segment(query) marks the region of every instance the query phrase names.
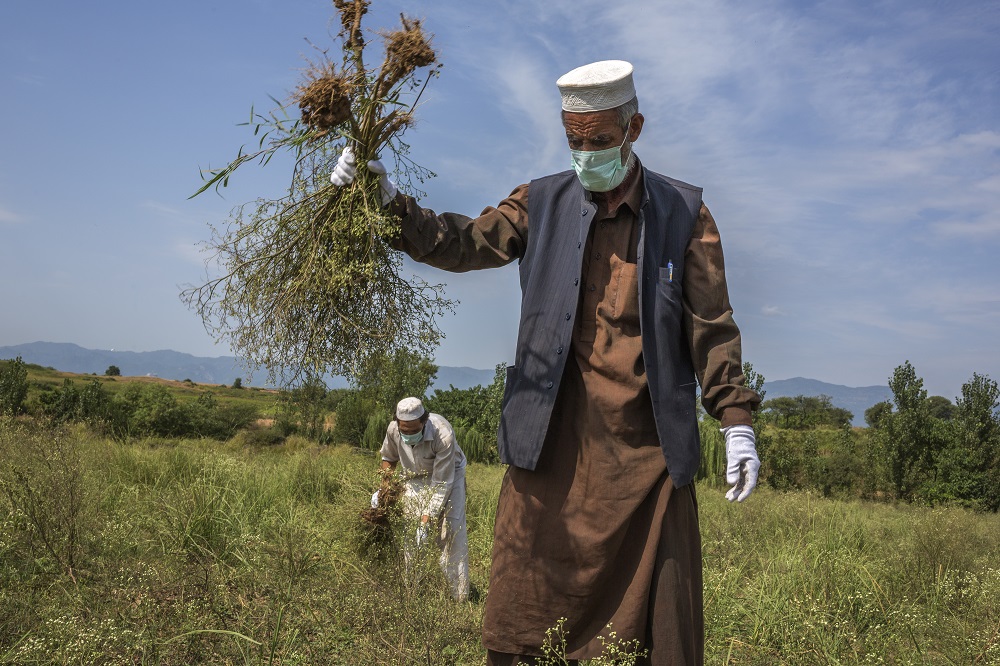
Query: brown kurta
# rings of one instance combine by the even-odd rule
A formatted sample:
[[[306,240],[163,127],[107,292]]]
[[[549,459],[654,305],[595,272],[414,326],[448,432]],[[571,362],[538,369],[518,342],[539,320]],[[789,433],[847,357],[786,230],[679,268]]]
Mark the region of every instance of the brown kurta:
[[[707,413],[720,420],[723,427],[739,424],[751,425],[751,409],[759,403],[759,395],[743,386],[740,333],[733,319],[725,276],[724,260],[718,228],[707,207],[702,206],[686,251],[683,283],[685,324],[691,355],[701,390],[701,401]],[[529,223],[527,208],[529,185],[519,186],[496,207],[487,207],[477,219],[454,213],[435,214],[432,210],[421,208],[415,199],[399,194],[393,203],[393,211],[403,218],[402,234],[397,246],[416,260],[448,271],[459,272],[504,266],[522,256],[528,236]],[[624,213],[634,218],[633,209],[626,208]],[[641,193],[641,178],[635,184]],[[726,344],[718,344],[719,340],[732,341]]]
[[[567,364],[540,459],[534,472],[510,466],[504,479],[497,510],[491,578],[482,639],[488,650],[513,654],[540,654],[546,631],[564,617],[570,658],[597,657],[609,624],[620,640],[638,639],[649,651],[652,664],[700,664],[702,652],[701,552],[693,483],[676,490],[667,472],[656,431],[641,350],[636,259],[639,234],[637,214],[643,188],[639,169],[618,191],[597,199],[599,206],[588,239],[583,268],[581,298],[572,340],[573,356]],[[740,344],[708,348],[720,326],[735,330],[726,293],[721,248],[713,219],[703,206],[685,260],[685,294],[689,337],[707,411],[722,417],[725,424],[748,423],[756,395],[741,386]],[[437,216],[400,197],[396,204],[406,216],[402,245],[415,259],[453,271],[501,265],[521,256],[528,231],[526,186],[521,186],[503,203],[474,220],[449,214]],[[688,292],[689,281],[705,281]]]

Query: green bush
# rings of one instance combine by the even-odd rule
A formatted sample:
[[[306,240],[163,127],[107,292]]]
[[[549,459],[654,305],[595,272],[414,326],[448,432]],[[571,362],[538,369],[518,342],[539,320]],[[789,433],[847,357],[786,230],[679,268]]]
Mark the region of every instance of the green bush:
[[[385,439],[388,424],[390,419],[380,414],[372,414],[369,418],[363,435],[360,441],[361,448],[374,451],[379,451]]]
[[[5,498],[19,531],[16,548],[23,549],[23,557],[48,561],[75,582],[78,571],[83,564],[86,549],[96,536],[93,524],[94,500],[85,481],[85,470],[77,439],[63,430],[46,430],[11,424],[0,424],[0,492]]]
[[[19,355],[16,359],[0,362],[0,416],[21,414],[28,392],[27,368]]]
[[[495,436],[487,437],[474,427],[465,428],[458,426],[455,428],[456,438],[460,446],[470,461],[487,464],[495,464],[499,462],[499,457]]]
[[[244,403],[220,404],[212,392],[201,393],[195,400],[184,403],[179,402],[167,388],[158,384],[129,384],[119,394],[109,394],[98,379],[91,380],[82,389],[67,378],[61,387],[44,391],[38,396],[43,415],[55,423],[84,422],[99,432],[120,439],[131,437],[208,437],[222,440],[231,438],[238,431],[253,423],[257,417],[256,407]]]
[[[381,422],[382,436],[391,418],[391,413],[388,407],[381,406],[372,399],[365,396],[361,393],[355,391],[341,398],[336,413],[335,424],[332,433],[332,442],[352,444],[363,448],[366,434],[372,421]],[[380,436],[377,443],[380,447],[382,440]]]

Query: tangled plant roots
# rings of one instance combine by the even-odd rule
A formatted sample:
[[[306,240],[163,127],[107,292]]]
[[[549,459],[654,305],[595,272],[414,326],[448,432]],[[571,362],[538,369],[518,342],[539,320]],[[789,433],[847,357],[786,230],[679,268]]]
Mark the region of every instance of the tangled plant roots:
[[[388,528],[391,514],[402,495],[403,490],[402,485],[399,481],[386,475],[381,483],[377,505],[373,507],[368,507],[361,512],[361,518],[370,525]]]
[[[414,72],[417,68],[429,66],[436,61],[436,55],[423,31],[419,20],[409,20],[401,14],[402,29],[385,34],[386,48],[386,60],[382,70],[386,79],[384,86],[390,88],[405,77]]]
[[[302,122],[311,128],[319,130],[333,130],[347,123],[351,118],[351,96],[352,86],[347,77],[338,74],[331,64],[327,63],[323,66],[315,67],[304,84],[299,87],[294,97],[300,109]]]
[[[375,559],[381,559],[390,556],[399,549],[398,537],[400,522],[403,518],[399,502],[403,493],[403,486],[392,474],[390,470],[383,470],[377,506],[364,508],[360,514],[359,537],[360,551]]]
[[[387,152],[395,158],[397,183],[404,192],[418,194],[412,183],[433,175],[407,159],[408,147],[400,138],[413,123],[413,110],[436,67],[420,80],[415,72],[438,61],[420,22],[402,17],[402,29],[383,34],[386,49],[381,67],[372,70],[365,67],[361,20],[370,5],[369,0],[333,0],[342,24],[342,62],[335,64],[324,51],[322,63],[310,65],[288,104],[266,116],[254,115],[254,134],[261,136],[259,152],[243,154],[223,169],[214,170],[198,193],[226,185],[235,168],[254,159],[265,165],[277,151],[290,150],[296,158],[288,194],[277,200],[261,199],[236,209],[226,226],[214,230],[207,246],[223,276],[183,291],[182,298],[200,314],[207,328],[245,360],[251,369],[267,367],[270,379],[289,384],[311,375],[331,374],[351,377],[367,358],[390,355],[402,348],[428,355],[442,336],[435,320],[454,305],[443,297],[442,285],[431,285],[417,277],[401,277],[402,254],[391,247],[399,232],[399,222],[383,208],[377,177],[362,167],[351,185],[338,189],[327,180],[344,146],[351,145],[360,165]],[[300,119],[290,120],[285,114],[290,106],[299,108]]]

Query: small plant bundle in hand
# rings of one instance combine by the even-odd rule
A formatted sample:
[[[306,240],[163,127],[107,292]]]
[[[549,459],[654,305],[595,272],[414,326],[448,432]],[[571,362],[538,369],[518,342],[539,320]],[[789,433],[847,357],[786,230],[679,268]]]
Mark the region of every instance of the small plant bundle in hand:
[[[379,176],[361,166],[353,183],[338,189],[328,179],[343,149],[350,146],[360,166],[380,157],[394,157],[399,188],[417,195],[414,184],[433,174],[411,162],[402,135],[412,124],[414,109],[429,79],[438,74],[437,57],[419,21],[402,17],[402,28],[381,34],[385,47],[383,62],[376,70],[365,67],[366,46],[361,25],[371,0],[333,0],[341,22],[341,57],[337,63],[324,51],[320,62],[311,64],[289,102],[264,116],[252,113],[250,124],[259,138],[259,151],[240,154],[224,168],[208,171],[205,184],[196,194],[226,186],[231,173],[250,160],[265,164],[278,152],[291,152],[295,159],[288,193],[278,200],[260,199],[237,208],[224,228],[215,228],[207,245],[222,274],[183,292],[181,298],[199,313],[207,329],[230,346],[252,368],[267,368],[270,380],[288,384],[310,375],[327,373],[350,377],[365,358],[391,355],[399,349],[430,353],[442,336],[435,320],[454,305],[443,297],[442,285],[432,285],[416,276],[401,277],[402,254],[389,245],[399,234],[398,221],[383,207]],[[296,106],[300,117],[292,119],[287,111]]]
[[[381,480],[376,505],[372,507],[367,507],[361,512],[361,516],[364,521],[374,526],[389,528],[391,513],[401,497],[403,492],[403,486],[390,470],[380,470]]]
[[[399,503],[404,491],[403,486],[391,470],[380,470],[381,481],[375,506],[365,507],[360,514],[360,520],[357,526],[359,552],[364,553],[365,557],[377,560],[383,560],[398,552],[400,525],[402,514]]]

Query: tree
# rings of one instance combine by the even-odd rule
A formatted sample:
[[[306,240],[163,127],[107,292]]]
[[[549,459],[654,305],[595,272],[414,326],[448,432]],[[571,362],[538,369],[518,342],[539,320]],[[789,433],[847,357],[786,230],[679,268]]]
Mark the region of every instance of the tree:
[[[479,385],[466,389],[459,389],[451,385],[447,390],[437,389],[425,403],[428,410],[441,414],[450,421],[455,428],[460,445],[469,458],[478,462],[491,463],[499,461],[496,440],[502,407],[506,375],[506,364],[502,363],[495,366],[494,380],[487,386]]]
[[[500,363],[496,366],[493,382],[487,386],[479,385],[466,389],[459,389],[451,385],[447,390],[437,389],[426,402],[427,409],[445,416],[456,427],[472,428],[494,440],[499,429],[499,423],[506,376],[506,363]]]
[[[242,378],[240,377],[236,377],[233,382],[232,387],[234,389],[241,389],[243,388],[242,383]]]
[[[931,417],[947,421],[952,419],[956,410],[955,406],[949,399],[942,396],[931,396],[927,398],[928,411]]]
[[[988,377],[974,373],[973,378],[962,386],[962,396],[958,399],[952,424],[954,428],[952,443],[940,464],[943,489],[950,498],[958,499],[977,507],[993,511],[1000,510],[1000,413],[1000,388],[996,382]]]
[[[21,413],[28,393],[27,367],[19,356],[14,359],[7,361],[0,371],[0,416],[8,415],[12,416]]]
[[[371,356],[362,365],[356,375],[353,383],[362,396],[371,400],[378,406],[392,411],[398,401],[405,397],[413,396],[423,399],[438,371],[438,367],[429,357],[410,350],[401,349],[388,356]]]
[[[888,401],[881,401],[865,410],[864,416],[866,424],[872,429],[876,429],[882,426],[885,419],[892,415],[892,404]]]
[[[840,428],[850,424],[853,419],[853,415],[849,410],[833,405],[831,397],[826,395],[814,396],[799,395],[794,397],[781,397],[772,399],[762,404],[762,409],[774,416],[775,425],[781,428],[800,429],[807,429],[823,426]]]
[[[892,490],[898,499],[913,500],[921,486],[932,479],[937,455],[945,443],[946,434],[939,421],[930,415],[927,393],[910,362],[906,361],[895,369],[889,383],[896,409],[894,413],[883,416],[873,435],[886,467],[886,477]]]
[[[119,367],[115,365],[110,365],[106,370],[104,374],[110,377],[116,377],[122,375]]]
[[[310,439],[322,442],[325,438],[325,428],[326,416],[330,412],[327,400],[328,392],[325,384],[321,378],[313,376],[294,389],[282,392],[280,400],[282,411],[280,418],[281,428],[287,434],[296,432]]]

